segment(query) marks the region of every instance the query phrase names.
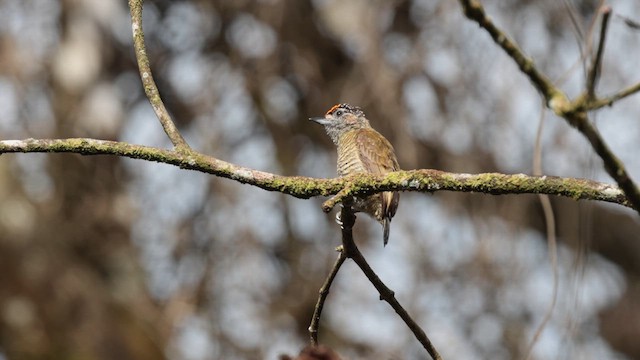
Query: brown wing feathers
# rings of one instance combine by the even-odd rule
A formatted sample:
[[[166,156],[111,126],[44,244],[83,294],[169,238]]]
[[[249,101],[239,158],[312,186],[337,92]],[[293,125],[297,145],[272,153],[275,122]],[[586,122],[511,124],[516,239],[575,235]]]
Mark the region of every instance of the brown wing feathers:
[[[392,171],[400,170],[392,145],[380,134],[376,131],[369,128],[357,130],[356,142],[360,159],[366,171],[375,174],[385,174]],[[382,219],[385,230],[385,245],[388,238],[388,228],[391,218],[395,215],[399,201],[399,193],[395,192],[384,192],[381,194],[382,202]]]

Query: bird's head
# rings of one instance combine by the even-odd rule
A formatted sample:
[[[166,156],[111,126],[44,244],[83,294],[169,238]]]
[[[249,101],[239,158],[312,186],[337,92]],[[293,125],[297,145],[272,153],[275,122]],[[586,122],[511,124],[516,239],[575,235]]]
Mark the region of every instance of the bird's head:
[[[324,126],[329,136],[332,138],[333,142],[337,144],[339,137],[344,133],[348,131],[361,128],[370,127],[369,123],[365,116],[364,112],[358,107],[343,103],[332,106],[323,117],[313,117],[308,119]]]

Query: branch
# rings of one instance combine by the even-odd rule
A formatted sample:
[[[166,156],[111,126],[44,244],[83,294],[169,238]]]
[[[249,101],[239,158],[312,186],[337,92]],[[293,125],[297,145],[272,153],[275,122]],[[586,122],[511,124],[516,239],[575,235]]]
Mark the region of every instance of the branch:
[[[323,210],[328,213],[337,204],[353,196],[362,196],[384,191],[403,191],[434,192],[443,190],[463,192],[475,192],[495,195],[518,194],[543,194],[569,197],[576,200],[581,199],[597,200],[615,203],[629,207],[632,207],[621,190],[615,186],[586,179],[566,178],[551,176],[531,176],[523,174],[516,174],[484,173],[478,174],[452,173],[428,169],[394,172],[383,176],[364,174],[346,177],[343,186],[338,193],[323,204]]]
[[[349,206],[344,206],[341,211],[343,249],[347,257],[352,259],[360,268],[369,280],[378,291],[380,295],[380,299],[386,301],[402,319],[412,332],[416,338],[423,346],[434,360],[441,360],[441,357],[429,339],[424,331],[413,319],[396,299],[394,292],[385,285],[369,265],[357,247],[353,239],[352,230],[356,218]]]
[[[600,75],[602,63],[602,59],[605,45],[607,28],[609,20],[611,13],[611,8],[608,6],[606,6],[601,9],[602,17],[601,28],[599,42],[595,58],[588,73],[587,84],[587,98],[591,100],[591,99],[595,99],[595,88]]]
[[[557,100],[561,100],[564,96],[559,89],[557,89],[547,77],[538,71],[534,64],[532,59],[528,58],[515,42],[508,37],[503,31],[496,27],[492,21],[486,14],[484,9],[479,0],[459,0],[461,4],[466,17],[476,22],[489,33],[493,39],[514,61],[523,73],[525,73],[533,84],[545,98],[547,103],[553,101],[556,96],[558,96]]]
[[[601,136],[593,124],[589,121],[585,112],[572,112],[564,114],[565,119],[585,136],[591,144],[596,153],[600,156],[603,161],[605,169],[616,181],[625,194],[630,206],[640,213],[640,191],[626,170],[620,159],[615,156]]]
[[[351,196],[372,194],[384,191],[411,191],[432,193],[438,191],[474,192],[497,195],[510,194],[544,194],[568,197],[577,200],[598,200],[631,207],[630,201],[617,186],[584,179],[566,178],[551,176],[532,176],[521,174],[510,175],[497,173],[474,174],[452,173],[428,169],[394,172],[381,176],[366,174],[357,174],[343,178],[329,179],[320,179],[296,176],[282,176],[240,166],[202,154],[189,149],[181,152],[119,142],[81,138],[69,139],[44,139],[4,140],[0,141],[0,153],[74,153],[84,155],[113,155],[174,165],[184,169],[194,170],[258,187],[270,191],[275,191],[303,199],[319,196],[340,195],[327,201],[324,207],[325,211],[331,210],[336,204]]]
[[[503,31],[496,27],[486,14],[479,0],[459,0],[466,16],[477,23],[488,32],[495,42],[507,53],[545,98],[547,106],[583,134],[591,144],[593,148],[603,161],[606,171],[617,183],[626,195],[633,208],[640,214],[640,190],[629,175],[623,163],[613,153],[595,128],[589,121],[584,107],[588,103],[587,96],[583,96],[574,102],[570,102],[566,94],[556,87],[542,74],[538,71],[532,60],[528,59],[516,43],[509,39]]]
[[[632,29],[636,30],[640,30],[640,22],[637,21],[625,16],[618,14],[615,16],[621,19],[622,19],[625,24]]]
[[[145,93],[150,102],[155,113],[162,125],[165,132],[175,147],[177,151],[189,150],[190,148],[180,133],[164,105],[152,75],[144,41],[144,35],[142,27],[142,0],[129,0],[129,4],[132,21],[132,29],[135,53]]]
[[[311,323],[308,329],[310,336],[311,346],[318,346],[318,333],[319,323],[324,304],[329,293],[332,284],[340,268],[346,259],[347,257],[341,245],[336,250],[340,253],[334,264],[331,271],[322,286],[319,292],[319,297],[314,310]]]
[[[612,95],[604,98],[596,99],[589,101],[585,102],[582,106],[577,108],[577,110],[584,111],[590,111],[613,105],[613,103],[627,97],[635,94],[640,91],[640,82],[639,82]]]

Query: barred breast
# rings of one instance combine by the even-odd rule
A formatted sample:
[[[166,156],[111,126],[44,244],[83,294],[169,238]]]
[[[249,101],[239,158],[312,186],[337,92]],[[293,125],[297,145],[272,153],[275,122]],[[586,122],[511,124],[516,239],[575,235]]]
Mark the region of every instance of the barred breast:
[[[342,135],[338,147],[337,171],[339,176],[345,176],[359,172],[367,172],[365,165],[360,158],[357,140],[357,136],[358,130],[353,130]]]
[[[400,170],[392,145],[379,133],[369,126],[365,126],[346,131],[339,136],[337,143],[338,152],[337,169],[339,176],[345,176],[357,173],[366,173],[382,175],[392,171]],[[352,207],[355,212],[363,212],[370,215],[383,225],[383,239],[385,246],[388,242],[390,223],[395,214],[399,203],[399,192],[383,192],[367,196],[354,198]]]

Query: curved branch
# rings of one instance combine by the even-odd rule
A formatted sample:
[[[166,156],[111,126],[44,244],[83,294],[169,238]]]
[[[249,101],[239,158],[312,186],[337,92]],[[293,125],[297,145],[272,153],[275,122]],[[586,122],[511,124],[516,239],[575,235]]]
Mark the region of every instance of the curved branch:
[[[563,96],[561,93],[545,75],[538,71],[534,64],[532,59],[528,58],[515,42],[508,37],[503,31],[496,27],[492,20],[487,16],[481,3],[477,0],[460,0],[465,16],[470,19],[476,22],[489,33],[492,38],[514,61],[520,69],[525,74],[549,103],[556,95]]]
[[[345,178],[321,179],[297,176],[282,176],[240,166],[202,154],[189,149],[180,152],[121,142],[81,138],[70,139],[42,139],[8,140],[0,141],[0,153],[74,153],[84,155],[113,155],[174,165],[184,169],[198,171],[248,184],[270,191],[276,191],[299,198],[309,198],[319,196],[339,195],[329,200],[324,208],[329,210],[338,203],[351,196],[364,195],[385,191],[412,191],[432,193],[438,191],[474,192],[497,195],[510,194],[544,194],[568,197],[578,200],[596,200],[619,204],[631,208],[631,203],[620,189],[616,186],[591,180],[550,176],[532,176],[521,174],[510,175],[497,173],[474,174],[454,173],[427,169],[393,172],[383,176],[378,176],[367,174],[356,174]]]
[[[159,92],[152,75],[144,41],[144,34],[142,28],[142,0],[129,0],[129,4],[132,21],[132,29],[135,53],[145,93],[150,102],[155,113],[162,125],[165,132],[177,150],[179,151],[191,149],[180,133],[164,105],[160,97]]]
[[[545,98],[547,106],[583,134],[603,161],[607,173],[616,181],[618,185],[625,193],[633,208],[640,214],[640,190],[628,173],[624,165],[620,160],[611,150],[595,128],[589,121],[584,107],[591,102],[597,102],[597,100],[589,99],[587,89],[584,95],[572,103],[567,96],[536,68],[533,60],[529,59],[516,43],[509,38],[502,30],[498,28],[486,14],[484,9],[479,0],[459,0],[465,15],[487,31],[496,43],[507,53]]]

